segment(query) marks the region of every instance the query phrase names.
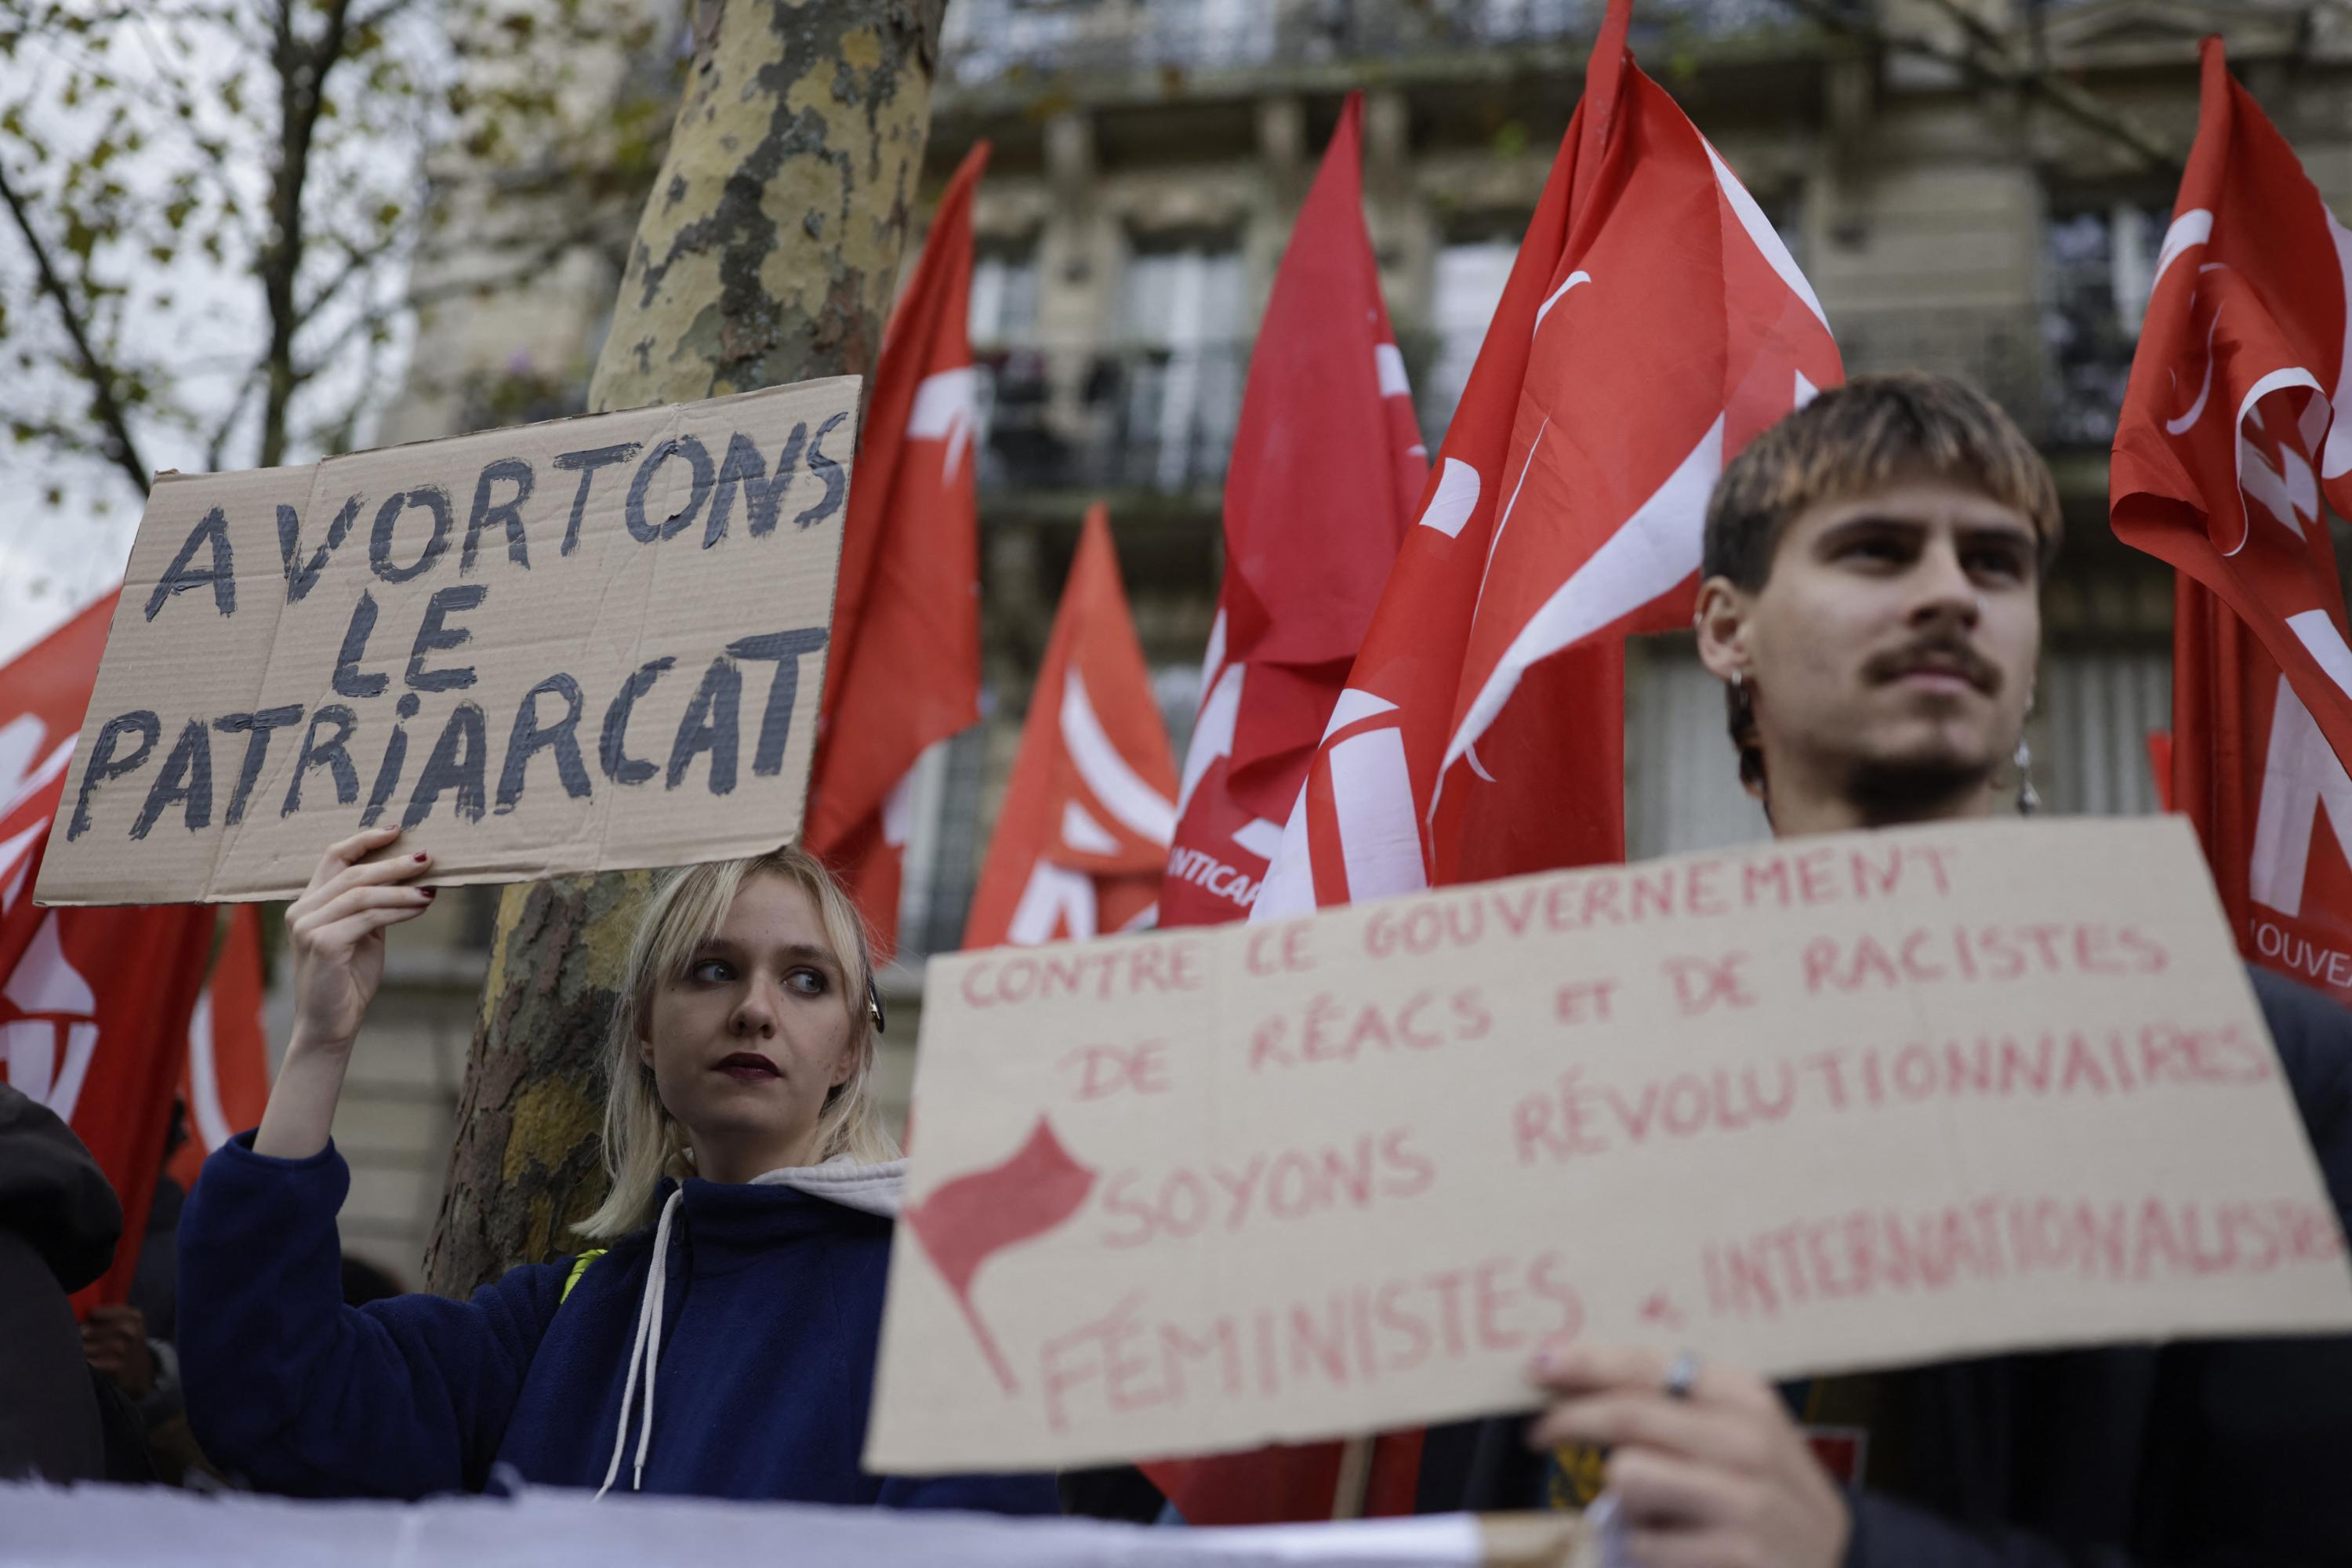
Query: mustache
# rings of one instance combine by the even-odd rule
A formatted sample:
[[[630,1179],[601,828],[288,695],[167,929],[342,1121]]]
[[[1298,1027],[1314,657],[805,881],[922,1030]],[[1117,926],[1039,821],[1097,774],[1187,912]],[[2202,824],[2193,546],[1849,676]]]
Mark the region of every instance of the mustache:
[[[1939,633],[1873,657],[1864,666],[1864,677],[1874,684],[1891,682],[1920,669],[1935,669],[1958,675],[1988,697],[1998,694],[2003,683],[2002,672],[1960,637]]]

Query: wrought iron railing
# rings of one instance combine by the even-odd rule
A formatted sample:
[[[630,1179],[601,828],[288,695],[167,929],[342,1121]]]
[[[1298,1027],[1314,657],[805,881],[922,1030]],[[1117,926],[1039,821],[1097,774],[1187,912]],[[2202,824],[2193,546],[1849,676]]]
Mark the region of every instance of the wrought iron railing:
[[[1246,342],[1220,342],[1182,346],[1133,345],[1091,349],[1015,347],[980,350],[982,437],[979,477],[983,489],[1024,490],[1104,489],[1183,493],[1221,485],[1237,423],[1248,352]]]
[[[1068,76],[1226,69],[1454,54],[1589,42],[1597,27],[1606,0],[961,0],[950,15],[944,76],[954,86],[973,87],[1010,76]],[[1803,11],[1789,0],[1643,0],[1635,16],[1636,45],[1665,38],[1742,35],[1803,27]]]
[[[1213,494],[1221,486],[1238,421],[1250,344],[1229,341],[1188,346],[1000,347],[981,350],[980,482],[988,491],[1146,491],[1174,495]],[[2110,443],[2134,346],[2129,333],[2020,307],[1843,310],[1832,317],[1848,374],[1916,368],[1960,375],[2000,402],[2035,442],[2052,447],[2103,448]],[[1442,384],[1429,363],[1429,344],[1407,342],[1423,431],[1433,452],[1450,421],[1458,387]]]

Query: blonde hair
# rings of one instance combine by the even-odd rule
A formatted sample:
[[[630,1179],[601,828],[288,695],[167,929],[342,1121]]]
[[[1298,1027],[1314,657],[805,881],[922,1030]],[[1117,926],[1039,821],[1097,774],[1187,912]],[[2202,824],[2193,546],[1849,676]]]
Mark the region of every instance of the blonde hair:
[[[648,1037],[653,1002],[661,986],[683,975],[696,948],[718,931],[744,881],[761,876],[777,876],[809,893],[843,971],[842,1002],[847,1010],[855,1063],[849,1078],[829,1092],[817,1123],[816,1163],[845,1155],[866,1163],[894,1159],[901,1152],[875,1105],[872,1080],[877,1042],[867,1000],[874,973],[866,934],[858,910],[819,860],[795,845],[754,857],[691,867],[671,873],[653,893],[635,933],[604,1047],[608,1082],[602,1153],[612,1185],[601,1207],[572,1228],[585,1237],[608,1242],[652,1223],[660,1179],[692,1174],[692,1154],[685,1129],[661,1104],[652,1069],[642,1058],[639,1043]]]

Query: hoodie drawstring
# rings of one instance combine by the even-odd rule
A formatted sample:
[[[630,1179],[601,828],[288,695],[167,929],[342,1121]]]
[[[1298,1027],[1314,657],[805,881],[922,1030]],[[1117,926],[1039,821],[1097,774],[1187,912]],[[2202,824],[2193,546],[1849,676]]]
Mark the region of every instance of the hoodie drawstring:
[[[664,1205],[656,1231],[647,1281],[644,1291],[612,1457],[604,1480],[595,1496],[600,1499],[614,1486],[627,1444],[631,1405],[636,1391],[638,1369],[642,1363],[645,1373],[640,1430],[635,1454],[631,1490],[641,1490],[645,1465],[650,1444],[662,1317],[667,1281],[667,1253],[674,1218],[683,1198],[682,1189],[674,1189]]]

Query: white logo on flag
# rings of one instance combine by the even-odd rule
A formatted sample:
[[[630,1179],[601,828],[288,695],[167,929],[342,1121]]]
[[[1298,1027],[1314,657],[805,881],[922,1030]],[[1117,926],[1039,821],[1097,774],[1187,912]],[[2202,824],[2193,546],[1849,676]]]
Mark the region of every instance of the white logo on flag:
[[[2352,781],[2315,721],[2282,675],[2277,689],[2249,868],[2249,896],[2255,901],[2291,917],[2300,915],[2310,849],[2317,817],[2323,806],[2339,846],[2352,858]]]
[[[908,416],[907,434],[910,438],[945,440],[948,447],[943,468],[943,479],[951,482],[975,431],[978,387],[976,368],[966,366],[929,375],[919,384]]]
[[[1103,729],[1076,669],[1066,671],[1059,723],[1065,747],[1084,783],[1100,805],[1138,837],[1165,847],[1172,838],[1176,818],[1176,805],[1135,772]]]
[[[69,1123],[100,1037],[93,989],[64,955],[58,933],[58,914],[47,914],[0,994],[25,1016],[0,1025],[0,1060],[5,1060],[10,1084]]]

